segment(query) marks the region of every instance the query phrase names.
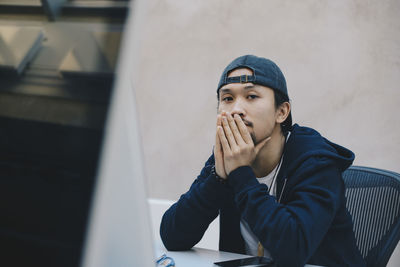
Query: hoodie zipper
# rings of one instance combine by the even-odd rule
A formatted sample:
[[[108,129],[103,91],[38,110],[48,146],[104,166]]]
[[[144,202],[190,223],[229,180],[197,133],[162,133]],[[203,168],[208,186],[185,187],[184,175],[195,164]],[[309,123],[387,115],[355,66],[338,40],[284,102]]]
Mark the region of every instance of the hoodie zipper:
[[[287,178],[285,178],[283,186],[278,200],[278,203],[280,203],[286,184],[287,180]]]
[[[281,201],[282,196],[285,189],[286,184],[287,180],[287,178],[285,178],[284,181],[284,183],[281,191],[280,194],[278,201],[279,204]],[[284,149],[283,149],[285,152],[285,148],[291,134],[291,132],[289,131],[284,144]],[[281,160],[283,161],[284,154],[282,154],[282,158]]]

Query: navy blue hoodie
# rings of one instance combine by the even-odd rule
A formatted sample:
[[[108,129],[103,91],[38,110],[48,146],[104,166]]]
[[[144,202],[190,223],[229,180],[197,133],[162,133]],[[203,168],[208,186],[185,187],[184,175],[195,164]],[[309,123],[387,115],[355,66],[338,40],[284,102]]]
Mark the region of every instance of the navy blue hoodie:
[[[239,167],[229,174],[227,184],[219,183],[210,172],[214,162],[213,154],[207,161],[200,174],[190,187],[189,191],[182,195],[179,200],[166,211],[162,219],[160,230],[162,240],[167,250],[188,250],[200,241],[210,223],[220,214],[220,250],[245,254],[244,242],[240,230],[240,218],[244,219],[265,248],[270,252],[277,266],[302,266],[306,263],[327,266],[366,266],[356,246],[351,217],[345,206],[345,190],[341,173],[351,165],[355,155],[349,150],[325,139],[315,130],[295,124],[292,128],[291,134],[284,148],[283,162],[277,177],[277,192],[276,197],[269,195],[267,186],[258,182],[252,169],[248,166]]]

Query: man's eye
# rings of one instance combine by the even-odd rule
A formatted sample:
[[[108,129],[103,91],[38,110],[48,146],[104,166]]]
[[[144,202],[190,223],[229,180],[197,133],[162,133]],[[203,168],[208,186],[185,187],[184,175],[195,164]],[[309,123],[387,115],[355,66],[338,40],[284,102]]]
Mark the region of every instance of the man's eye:
[[[259,97],[256,95],[250,95],[246,96],[250,99],[254,99]]]
[[[224,102],[233,100],[233,98],[231,97],[224,97],[223,96],[222,101],[224,101]]]

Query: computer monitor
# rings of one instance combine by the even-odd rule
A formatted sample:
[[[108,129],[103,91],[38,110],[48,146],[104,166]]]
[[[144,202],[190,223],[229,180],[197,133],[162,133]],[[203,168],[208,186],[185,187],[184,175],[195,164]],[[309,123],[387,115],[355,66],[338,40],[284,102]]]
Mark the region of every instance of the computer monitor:
[[[144,0],[136,0],[131,2],[130,13],[124,33],[119,60],[115,85],[108,115],[97,180],[95,188],[84,253],[81,266],[85,267],[118,266],[155,266],[155,258],[148,203],[147,202],[141,142],[138,126],[134,89],[132,85],[132,80],[138,68],[135,55],[138,49],[140,31],[144,13]]]

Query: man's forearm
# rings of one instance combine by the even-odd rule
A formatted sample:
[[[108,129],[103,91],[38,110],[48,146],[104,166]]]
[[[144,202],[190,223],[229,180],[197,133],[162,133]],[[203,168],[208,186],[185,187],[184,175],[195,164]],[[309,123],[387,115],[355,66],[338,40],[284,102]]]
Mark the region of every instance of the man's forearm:
[[[166,211],[162,219],[160,230],[160,234],[164,244],[168,250],[185,250],[189,249],[199,242],[211,222],[216,218],[223,203],[226,195],[229,190],[227,186],[219,182],[210,172],[211,166],[206,166],[207,170],[203,169],[202,173],[206,172],[209,176],[205,177],[199,176],[193,184],[188,192],[181,196],[179,200]]]

